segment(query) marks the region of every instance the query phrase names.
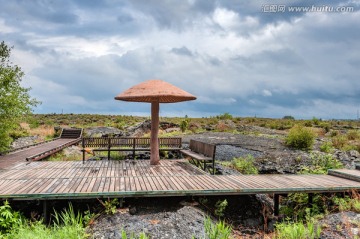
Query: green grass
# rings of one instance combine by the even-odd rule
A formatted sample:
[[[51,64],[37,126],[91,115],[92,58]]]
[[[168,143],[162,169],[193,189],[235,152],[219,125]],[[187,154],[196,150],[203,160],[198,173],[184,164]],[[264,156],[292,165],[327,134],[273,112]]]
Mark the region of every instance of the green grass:
[[[299,222],[287,222],[277,223],[276,225],[275,234],[275,238],[278,239],[311,239],[320,238],[321,231],[321,227],[318,225],[316,225],[316,220],[312,218],[309,218],[305,223]]]
[[[49,226],[44,225],[42,221],[38,221],[32,222],[25,219],[21,219],[18,224],[14,225],[11,231],[5,234],[0,235],[0,238],[15,239],[79,239],[88,238],[88,236],[85,232],[85,227],[87,222],[83,219],[83,216],[79,213],[75,213],[73,208],[70,203],[69,208],[60,213],[54,212],[54,221],[53,225]]]

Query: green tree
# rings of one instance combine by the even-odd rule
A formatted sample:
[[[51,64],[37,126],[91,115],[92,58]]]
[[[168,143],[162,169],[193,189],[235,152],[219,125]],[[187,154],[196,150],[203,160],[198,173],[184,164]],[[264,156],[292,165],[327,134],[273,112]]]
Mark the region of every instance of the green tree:
[[[17,129],[19,125],[19,121],[26,115],[32,113],[32,107],[37,105],[39,102],[35,99],[31,98],[29,94],[30,88],[23,88],[20,83],[24,74],[19,66],[13,64],[10,60],[11,47],[8,47],[3,40],[0,44],[0,151],[7,150],[12,140],[9,134],[11,131]]]

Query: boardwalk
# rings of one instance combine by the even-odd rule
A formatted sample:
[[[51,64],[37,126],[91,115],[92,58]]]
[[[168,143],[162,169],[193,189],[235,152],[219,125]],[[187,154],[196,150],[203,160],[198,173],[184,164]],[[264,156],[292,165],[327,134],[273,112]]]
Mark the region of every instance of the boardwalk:
[[[61,138],[58,139],[45,143],[35,146],[30,147],[19,151],[12,152],[6,155],[2,156],[0,156],[0,170],[3,169],[8,169],[13,167],[19,164],[23,164],[26,162],[26,158],[30,157],[34,155],[42,153],[58,148],[63,148],[60,146],[68,146],[77,142],[79,141],[75,139]]]
[[[78,161],[58,162],[33,162],[29,164],[19,164],[0,173],[0,198],[25,199],[66,199],[112,197],[163,196],[208,195],[234,195],[263,193],[276,194],[295,192],[333,192],[360,189],[360,182],[329,175],[266,175],[212,176],[205,173],[183,160],[162,160],[159,166],[150,166],[148,161],[104,161],[89,161],[84,164]]]

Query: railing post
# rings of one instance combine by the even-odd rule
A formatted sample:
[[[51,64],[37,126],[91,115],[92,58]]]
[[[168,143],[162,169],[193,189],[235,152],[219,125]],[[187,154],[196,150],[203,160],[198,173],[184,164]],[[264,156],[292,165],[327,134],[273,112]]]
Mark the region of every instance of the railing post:
[[[83,165],[85,162],[85,138],[82,138],[82,146],[83,160]]]
[[[136,142],[136,140],[135,142],[136,138],[133,138],[133,160],[135,160],[135,154]]]

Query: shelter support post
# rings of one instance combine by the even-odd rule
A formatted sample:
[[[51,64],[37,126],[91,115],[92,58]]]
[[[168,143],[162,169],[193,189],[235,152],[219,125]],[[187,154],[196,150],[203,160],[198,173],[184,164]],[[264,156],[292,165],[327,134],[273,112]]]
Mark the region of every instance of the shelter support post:
[[[159,121],[159,101],[153,101],[151,104],[151,137],[150,146],[151,150],[150,155],[150,164],[153,165],[157,165],[160,163],[159,156],[159,146],[158,141]]]

